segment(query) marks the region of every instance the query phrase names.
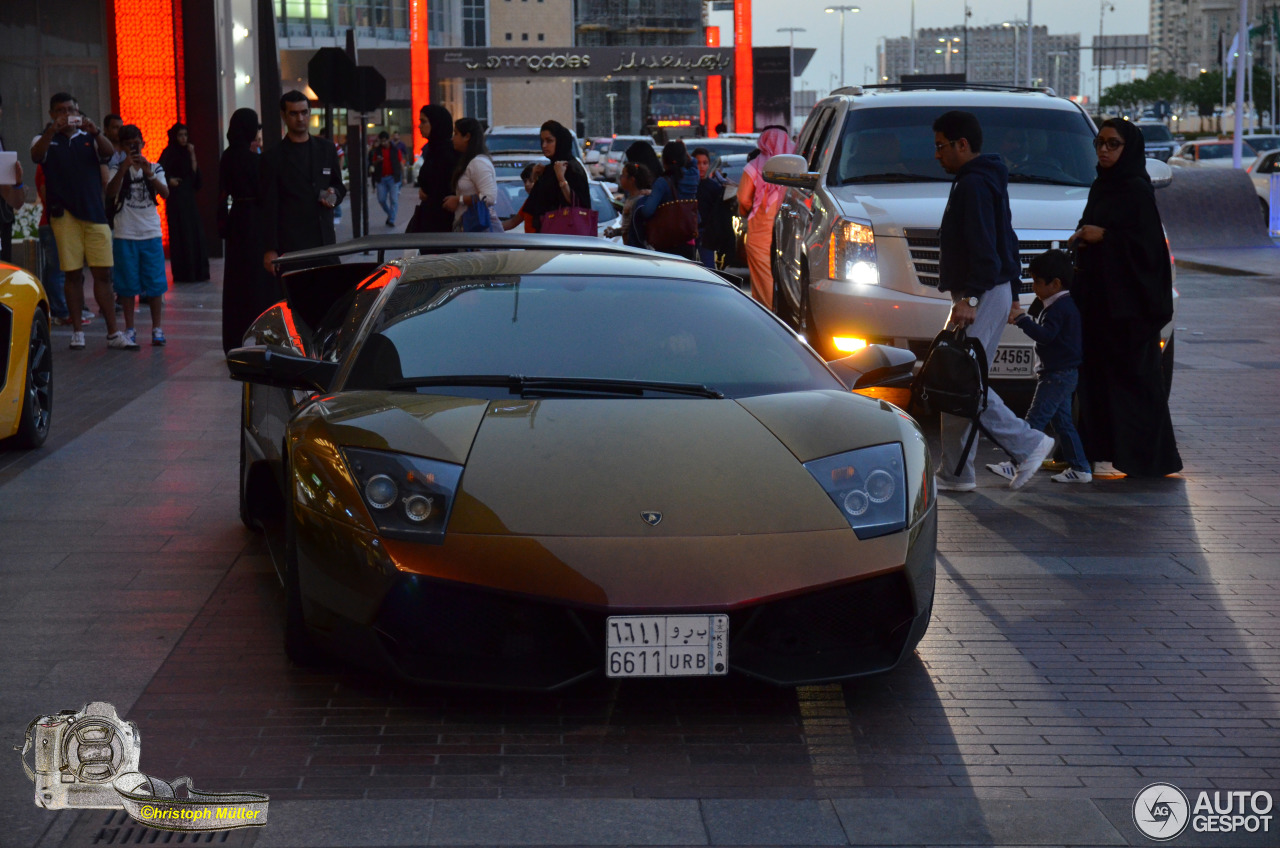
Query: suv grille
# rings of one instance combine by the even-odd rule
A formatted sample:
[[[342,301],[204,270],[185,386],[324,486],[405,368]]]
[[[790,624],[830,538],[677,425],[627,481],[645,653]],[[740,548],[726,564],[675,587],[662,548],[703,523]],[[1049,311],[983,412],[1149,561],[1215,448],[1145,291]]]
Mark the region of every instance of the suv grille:
[[[913,229],[907,228],[905,232],[908,248],[918,283],[923,286],[937,289],[939,278],[940,241],[938,229]],[[1031,293],[1032,289],[1031,281],[1027,268],[1032,258],[1048,249],[1059,248],[1064,242],[1056,240],[1019,240],[1019,249],[1021,272],[1021,283],[1019,291],[1023,293]]]

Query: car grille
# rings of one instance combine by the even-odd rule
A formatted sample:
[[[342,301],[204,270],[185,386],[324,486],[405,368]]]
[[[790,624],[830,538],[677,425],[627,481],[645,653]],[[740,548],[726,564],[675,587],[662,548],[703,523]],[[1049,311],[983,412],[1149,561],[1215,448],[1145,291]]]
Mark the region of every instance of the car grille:
[[[527,689],[555,689],[586,677],[603,673],[605,653],[604,636],[608,614],[663,614],[657,610],[616,610],[608,612],[404,574],[388,594],[373,628],[385,659],[404,677],[421,682]],[[891,669],[902,655],[916,611],[906,572],[900,570],[838,586],[730,611],[729,659],[732,670],[783,685],[873,674]]]
[[[923,287],[937,288],[939,280],[940,241],[938,229],[905,229],[908,248],[918,283]],[[1020,293],[1032,293],[1031,279],[1027,269],[1032,258],[1046,250],[1062,247],[1063,242],[1056,240],[1019,240],[1019,249],[1021,272]]]

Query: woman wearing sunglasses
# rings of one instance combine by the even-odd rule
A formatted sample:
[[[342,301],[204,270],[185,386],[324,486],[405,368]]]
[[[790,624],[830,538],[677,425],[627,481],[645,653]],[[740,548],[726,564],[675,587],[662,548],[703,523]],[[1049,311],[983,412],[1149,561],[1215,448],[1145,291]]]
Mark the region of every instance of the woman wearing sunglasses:
[[[1077,251],[1077,275],[1071,292],[1082,317],[1083,353],[1079,384],[1080,432],[1087,455],[1095,461],[1095,476],[1163,476],[1182,470],[1167,402],[1161,366],[1160,331],[1173,315],[1171,262],[1151,181],[1147,174],[1143,138],[1138,128],[1126,120],[1105,120],[1094,142],[1097,153],[1097,171],[1080,224],[1070,241]]]

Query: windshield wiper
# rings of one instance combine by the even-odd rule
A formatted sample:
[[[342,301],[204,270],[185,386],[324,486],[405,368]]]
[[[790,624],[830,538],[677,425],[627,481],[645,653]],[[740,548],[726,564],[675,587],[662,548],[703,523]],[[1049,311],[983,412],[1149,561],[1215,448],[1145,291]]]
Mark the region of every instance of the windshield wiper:
[[[862,175],[847,178],[839,184],[844,185],[871,182],[949,182],[950,178],[910,173],[894,172]]]
[[[582,392],[632,395],[640,398],[648,391],[722,399],[725,394],[703,384],[657,381],[595,378],[547,377],[530,377],[519,375],[442,375],[420,377],[394,381],[387,387],[392,390],[412,389],[435,386],[474,386],[507,388],[513,395],[546,392]]]
[[[1030,174],[1014,174],[1010,173],[1008,181],[1011,183],[1034,183],[1078,187],[1088,187],[1089,184],[1073,181],[1056,179],[1049,177]]]

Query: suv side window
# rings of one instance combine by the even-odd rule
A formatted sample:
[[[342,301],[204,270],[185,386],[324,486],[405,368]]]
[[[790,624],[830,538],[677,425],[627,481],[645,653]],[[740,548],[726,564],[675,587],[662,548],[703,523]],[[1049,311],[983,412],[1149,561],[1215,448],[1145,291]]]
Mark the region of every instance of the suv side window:
[[[819,168],[824,150],[833,124],[833,119],[837,110],[833,107],[826,110],[816,126],[811,149],[805,155],[808,165],[809,171],[813,172]]]
[[[798,139],[797,148],[796,152],[807,160],[809,152],[812,146],[817,127],[822,121],[827,110],[814,113],[805,124]]]

